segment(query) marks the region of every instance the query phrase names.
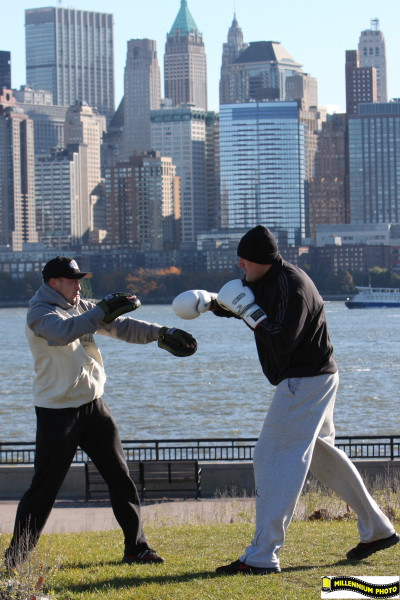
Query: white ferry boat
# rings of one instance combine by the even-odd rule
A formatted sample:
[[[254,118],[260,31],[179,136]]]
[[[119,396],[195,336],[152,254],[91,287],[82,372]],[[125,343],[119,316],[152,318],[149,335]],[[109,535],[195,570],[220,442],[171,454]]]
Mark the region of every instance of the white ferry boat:
[[[357,286],[357,294],[352,298],[345,301],[345,305],[349,308],[370,308],[393,307],[400,307],[400,288],[384,288],[362,287]]]

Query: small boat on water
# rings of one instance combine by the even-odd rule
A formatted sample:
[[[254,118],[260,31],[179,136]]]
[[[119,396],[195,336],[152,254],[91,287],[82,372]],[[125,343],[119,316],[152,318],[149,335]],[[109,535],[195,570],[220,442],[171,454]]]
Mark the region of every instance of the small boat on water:
[[[352,298],[345,301],[345,305],[349,308],[373,308],[396,307],[400,307],[400,288],[384,288],[362,287],[357,286],[357,294]]]

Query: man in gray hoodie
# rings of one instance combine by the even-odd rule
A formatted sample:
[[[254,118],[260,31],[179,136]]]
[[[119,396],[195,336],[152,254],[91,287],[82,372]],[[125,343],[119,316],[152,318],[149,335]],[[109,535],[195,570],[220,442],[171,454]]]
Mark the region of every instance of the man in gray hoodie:
[[[109,295],[96,305],[80,298],[81,279],[92,277],[91,273],[81,272],[75,260],[69,257],[58,256],[47,263],[43,270],[43,283],[30,302],[27,315],[26,334],[33,355],[35,372],[34,399],[37,420],[35,470],[31,484],[18,505],[12,541],[5,554],[5,563],[8,568],[13,568],[25,560],[38,541],[78,447],[82,449],[96,465],[109,487],[112,509],[124,535],[124,554],[122,561],[126,563],[161,563],[165,560],[150,547],[143,531],[139,498],[136,487],[130,476],[116,423],[108,407],[102,398],[106,377],[100,351],[94,340],[93,334],[101,334],[131,343],[146,344],[157,340],[159,346],[177,356],[189,356],[197,350],[196,340],[189,334],[179,329],[167,327],[121,315],[139,308],[140,302],[135,295],[119,293]]]

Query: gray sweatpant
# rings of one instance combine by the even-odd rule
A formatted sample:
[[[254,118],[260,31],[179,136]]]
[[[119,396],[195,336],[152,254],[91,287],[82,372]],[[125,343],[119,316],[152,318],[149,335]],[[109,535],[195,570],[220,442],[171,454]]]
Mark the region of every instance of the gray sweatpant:
[[[337,373],[313,377],[286,379],[278,385],[254,452],[254,466],[256,490],[256,530],[252,543],[240,558],[242,562],[258,567],[274,567],[279,565],[278,551],[284,542],[286,530],[291,520],[309,469],[319,480],[337,493],[357,513],[360,538],[363,543],[387,537],[394,533],[394,527],[369,494],[357,470],[345,453],[334,446],[334,434],[333,412],[339,378]]]

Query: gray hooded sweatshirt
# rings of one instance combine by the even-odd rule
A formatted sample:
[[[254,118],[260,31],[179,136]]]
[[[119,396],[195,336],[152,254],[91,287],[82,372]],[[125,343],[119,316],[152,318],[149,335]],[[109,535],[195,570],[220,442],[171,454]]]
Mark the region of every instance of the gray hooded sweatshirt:
[[[117,318],[110,324],[103,324],[104,313],[102,309],[94,304],[83,300],[76,306],[70,304],[62,295],[44,282],[30,301],[27,315],[26,334],[32,352],[36,377],[34,383],[34,401],[36,406],[47,408],[61,408],[78,407],[102,396],[106,378],[101,353],[94,340],[93,333],[100,334],[132,343],[146,344],[157,340],[161,325],[138,320],[124,316]]]

